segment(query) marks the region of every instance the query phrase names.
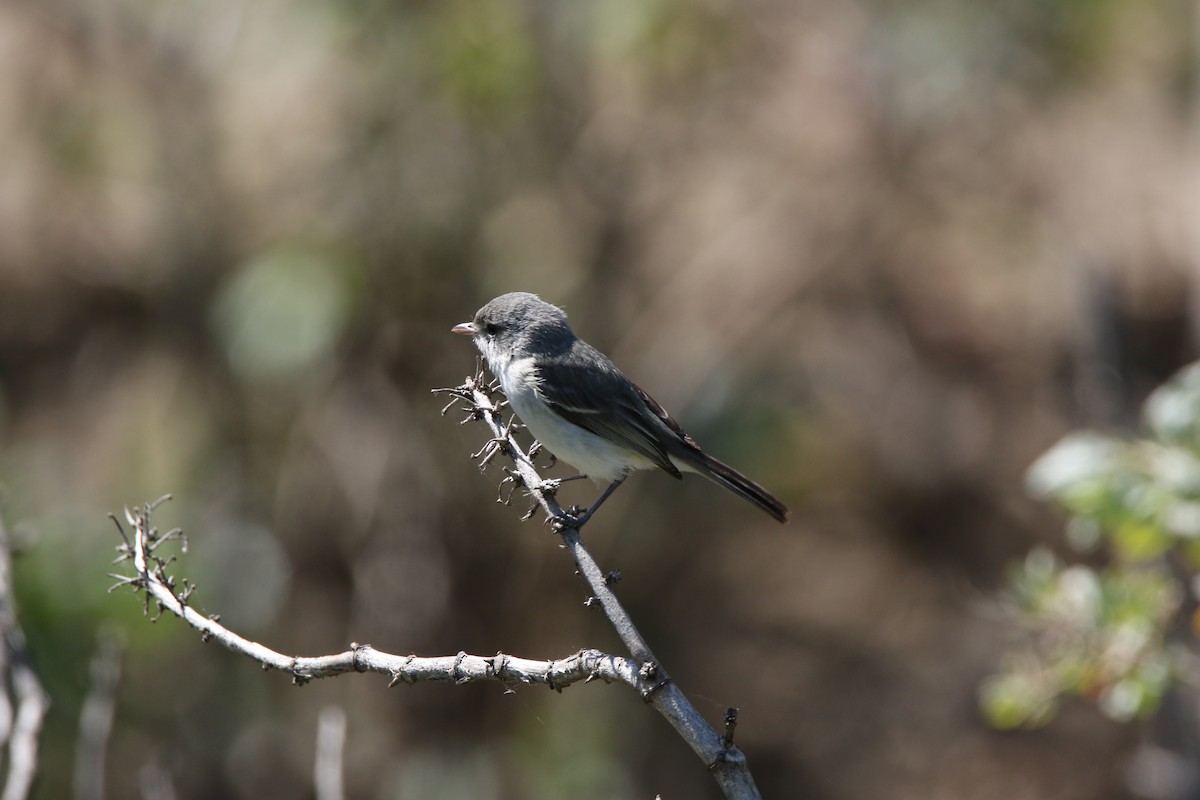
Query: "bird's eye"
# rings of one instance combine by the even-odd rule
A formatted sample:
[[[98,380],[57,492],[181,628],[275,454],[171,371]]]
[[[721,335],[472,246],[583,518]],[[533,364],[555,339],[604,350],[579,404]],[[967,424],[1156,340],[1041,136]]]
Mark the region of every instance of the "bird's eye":
[[[484,330],[488,335],[492,335],[496,334],[499,330],[499,326],[493,322],[489,322],[484,325]]]

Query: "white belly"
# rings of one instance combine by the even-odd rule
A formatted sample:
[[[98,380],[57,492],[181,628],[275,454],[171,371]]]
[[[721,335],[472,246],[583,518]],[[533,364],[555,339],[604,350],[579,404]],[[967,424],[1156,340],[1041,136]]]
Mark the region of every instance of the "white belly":
[[[597,482],[611,482],[633,470],[654,468],[653,462],[637,453],[619,446],[564,419],[549,409],[538,394],[531,359],[526,358],[511,362],[498,371],[502,388],[511,406],[536,439],[558,458],[568,463]]]

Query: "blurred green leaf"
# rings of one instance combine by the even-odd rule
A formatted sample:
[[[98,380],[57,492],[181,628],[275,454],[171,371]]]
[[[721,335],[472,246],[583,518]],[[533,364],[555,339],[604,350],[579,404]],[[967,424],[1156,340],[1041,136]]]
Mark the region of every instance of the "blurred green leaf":
[[[1036,497],[1061,499],[1066,496],[1079,498],[1076,502],[1086,506],[1085,498],[1105,492],[1107,480],[1111,475],[1118,451],[1118,443],[1110,438],[1089,432],[1073,433],[1065,437],[1037,460],[1028,470],[1026,476],[1026,485],[1029,492]]]
[[[1144,418],[1151,431],[1162,441],[1195,449],[1200,445],[1200,362],[1180,371],[1150,396],[1144,407]]]
[[[1117,526],[1113,532],[1112,540],[1120,559],[1132,562],[1145,561],[1159,557],[1169,549],[1171,541],[1159,527],[1148,523],[1130,521]]]
[[[1148,715],[1157,709],[1173,673],[1166,655],[1161,653],[1158,657],[1146,658],[1126,677],[1107,688],[1099,698],[1100,705],[1107,715],[1115,719],[1123,721]]]
[[[1066,531],[1068,543],[1076,550],[1080,552],[1088,552],[1096,548],[1103,539],[1104,532],[1100,525],[1094,520],[1086,517],[1075,516],[1068,520]]]
[[[1009,730],[1025,726],[1035,726],[1049,719],[1053,714],[1056,706],[1054,694],[1048,692],[1027,674],[1019,671],[988,677],[981,686],[979,696],[981,709],[989,724],[1001,730]]]
[[[1144,442],[1137,450],[1144,467],[1146,476],[1161,493],[1184,497],[1200,497],[1200,461],[1192,451],[1175,445]]]
[[[1098,700],[1105,713],[1119,720],[1152,712],[1157,707],[1173,673],[1173,657],[1166,644],[1168,626],[1178,613],[1183,595],[1175,579],[1156,561],[1142,561],[1142,565],[1120,557],[1102,571],[1081,565],[1065,566],[1044,548],[1034,548],[1010,578],[1015,607],[1031,637],[1031,649],[1019,659],[1011,659],[1008,669],[980,685],[980,707],[991,725],[1000,728],[1041,725],[1052,717],[1056,697],[1070,693]],[[1170,544],[1170,538],[1152,525],[1128,524],[1122,532],[1124,547],[1140,556]]]

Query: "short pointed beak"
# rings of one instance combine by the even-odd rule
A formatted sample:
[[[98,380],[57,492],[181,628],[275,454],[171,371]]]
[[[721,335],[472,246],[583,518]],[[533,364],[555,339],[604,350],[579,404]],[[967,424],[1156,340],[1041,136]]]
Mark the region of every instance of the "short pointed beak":
[[[473,336],[476,334],[476,328],[473,322],[466,322],[454,326],[451,330],[454,333],[462,335]]]

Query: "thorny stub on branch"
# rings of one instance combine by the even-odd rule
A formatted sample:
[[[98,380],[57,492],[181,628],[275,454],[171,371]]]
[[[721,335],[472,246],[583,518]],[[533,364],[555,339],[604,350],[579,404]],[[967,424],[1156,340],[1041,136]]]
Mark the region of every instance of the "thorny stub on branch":
[[[162,544],[173,540],[180,541],[182,553],[186,553],[188,541],[180,527],[161,534],[157,528],[147,528],[138,524],[138,518],[147,515],[173,496],[167,494],[145,505],[144,510],[125,508],[126,520],[131,527],[135,540],[131,540],[129,535],[114,514],[109,514],[122,538],[122,543],[116,546],[118,556],[112,561],[114,565],[129,560],[134,562],[135,574],[131,576],[111,572],[108,576],[118,581],[107,589],[111,592],[125,586],[132,586],[135,591],[148,589],[147,580],[151,575],[173,592],[176,586],[174,577],[167,574],[166,568],[177,559],[174,555],[164,559],[155,552]],[[176,594],[179,601],[185,605],[196,586],[183,578],[183,591]],[[152,598],[148,590],[145,594],[145,613],[149,614]],[[155,601],[158,608],[151,621],[157,621],[164,609],[161,602]],[[144,535],[145,542],[134,541]]]
[[[432,389],[433,394],[449,394],[453,399],[442,410],[443,416],[454,409],[465,412],[465,416],[459,423],[464,425],[474,421],[484,421],[494,434],[479,451],[471,454],[471,459],[476,460],[481,471],[485,471],[497,455],[506,455],[515,461],[520,457],[532,464],[532,459],[542,448],[536,441],[525,455],[512,436],[515,432],[525,428],[511,412],[506,424],[502,413],[508,402],[499,391],[498,380],[487,381],[481,361],[477,359],[475,375],[469,376],[459,387]],[[537,486],[530,487],[519,472],[505,467],[505,476],[500,482],[497,502],[511,506],[512,497],[518,488],[526,487],[534,497],[531,507],[522,517],[523,521],[532,518],[539,507],[549,505],[540,501],[539,497],[552,498],[561,484],[561,479],[540,480]],[[546,507],[551,520],[567,515],[556,515],[553,509]],[[567,514],[577,512],[574,506]]]

